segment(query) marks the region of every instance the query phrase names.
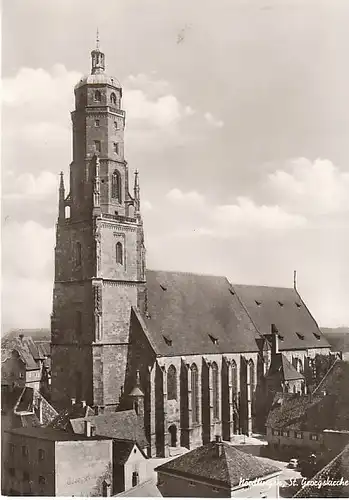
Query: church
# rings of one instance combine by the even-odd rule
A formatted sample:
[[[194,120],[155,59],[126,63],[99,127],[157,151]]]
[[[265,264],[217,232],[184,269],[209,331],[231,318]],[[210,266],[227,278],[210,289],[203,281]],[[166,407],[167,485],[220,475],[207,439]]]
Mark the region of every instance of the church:
[[[52,401],[58,408],[66,406],[73,397],[94,407],[96,414],[110,413],[133,407],[142,418],[151,456],[167,456],[171,447],[194,448],[213,440],[216,435],[229,442],[235,434],[252,434],[258,427],[258,407],[267,380],[275,383],[275,374],[283,374],[278,382],[285,391],[306,391],[303,373],[316,354],[329,352],[329,345],[296,289],[232,284],[224,277],[147,269],[138,171],[131,186],[124,146],[126,114],[122,107],[122,90],[120,82],[105,72],[105,56],[98,46],[91,53],[91,72],[75,85],[75,108],[72,113],[73,157],[70,166],[69,193],[65,191],[63,173],[60,178],[58,219],[56,227],[55,270],[51,324],[52,370]]]

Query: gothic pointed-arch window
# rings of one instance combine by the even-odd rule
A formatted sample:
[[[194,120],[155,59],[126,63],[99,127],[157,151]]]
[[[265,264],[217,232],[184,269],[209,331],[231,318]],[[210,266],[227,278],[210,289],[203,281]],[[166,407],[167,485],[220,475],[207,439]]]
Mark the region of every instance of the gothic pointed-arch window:
[[[114,92],[112,92],[110,96],[110,98],[111,104],[115,106],[116,104],[116,96]]]
[[[94,100],[98,102],[102,101],[101,100],[101,92],[98,90],[96,90],[94,94]]]
[[[255,376],[254,363],[252,359],[250,359],[248,363],[249,376],[249,380],[251,387],[252,390],[254,390],[255,382]]]
[[[167,373],[167,399],[170,400],[176,400],[177,398],[177,374],[175,366],[171,365],[170,366]]]
[[[76,242],[75,251],[75,260],[76,266],[81,266],[82,258],[82,253],[81,244],[80,242]]]
[[[199,421],[199,384],[198,369],[196,365],[197,364],[192,364],[191,369],[191,395],[192,417],[192,422],[194,423],[198,423]]]
[[[116,247],[116,262],[119,264],[123,264],[123,246],[121,242],[117,242]]]
[[[232,389],[233,397],[237,395],[238,390],[237,381],[238,383],[237,376],[237,367],[235,362],[234,360],[231,366],[231,377]]]
[[[219,378],[218,380],[219,374],[218,367],[215,361],[212,365],[212,388],[213,410],[213,418],[218,420],[219,416]]]
[[[121,202],[121,176],[119,172],[120,171],[115,170],[112,175],[111,195],[113,199],[116,199],[120,204]]]

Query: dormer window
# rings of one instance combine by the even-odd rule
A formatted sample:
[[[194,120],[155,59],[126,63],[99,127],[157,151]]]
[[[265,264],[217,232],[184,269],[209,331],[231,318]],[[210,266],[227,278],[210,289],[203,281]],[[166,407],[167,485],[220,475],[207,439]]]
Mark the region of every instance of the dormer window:
[[[298,302],[295,303],[298,309],[299,308],[301,307],[301,304]]]
[[[167,346],[172,346],[172,339],[171,339],[167,336],[163,335],[164,340]]]
[[[296,332],[296,334],[300,340],[304,340],[305,337],[304,334],[302,334],[298,332]]]
[[[219,343],[219,342],[218,338],[217,338],[212,335],[208,334],[209,337],[214,345],[218,345]]]
[[[167,287],[165,285],[161,284],[160,285],[161,289],[164,291],[168,290],[167,289]]]
[[[279,306],[282,307],[284,306],[283,302],[279,301],[278,302]]]
[[[279,334],[278,333],[278,338],[280,341],[284,341],[284,336],[283,336]]]
[[[314,337],[319,341],[321,338],[320,334],[313,332]]]
[[[96,90],[94,94],[94,99],[96,102],[100,102],[101,100],[101,92],[98,90]]]
[[[262,302],[257,300],[255,300],[256,305],[259,306],[260,306]]]

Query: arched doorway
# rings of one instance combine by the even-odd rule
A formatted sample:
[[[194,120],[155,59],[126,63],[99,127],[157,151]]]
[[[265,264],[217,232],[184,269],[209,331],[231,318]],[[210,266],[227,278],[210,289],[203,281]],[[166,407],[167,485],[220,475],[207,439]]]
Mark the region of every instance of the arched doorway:
[[[170,435],[170,446],[172,447],[176,447],[177,445],[177,431],[176,424],[175,426],[174,424],[170,426],[168,430]]]

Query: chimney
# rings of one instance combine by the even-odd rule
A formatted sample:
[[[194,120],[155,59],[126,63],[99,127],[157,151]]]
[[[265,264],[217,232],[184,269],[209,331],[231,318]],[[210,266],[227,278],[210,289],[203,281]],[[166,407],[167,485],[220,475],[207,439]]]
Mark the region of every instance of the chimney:
[[[271,351],[272,356],[279,353],[279,341],[278,330],[275,324],[271,324],[272,342],[272,353]]]
[[[222,442],[221,437],[220,435],[216,435],[215,438],[216,449],[218,457],[221,457],[222,455],[223,450],[223,446]]]
[[[76,403],[76,398],[71,398],[71,404],[73,407]]]
[[[84,420],[86,421],[84,421],[85,429],[85,436],[87,437],[91,437],[91,423],[92,422]]]

